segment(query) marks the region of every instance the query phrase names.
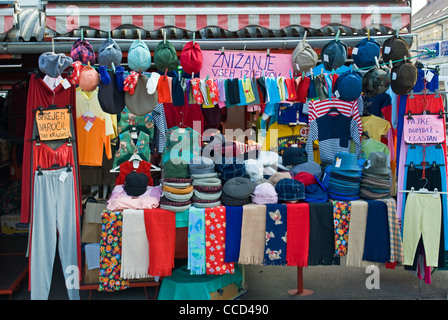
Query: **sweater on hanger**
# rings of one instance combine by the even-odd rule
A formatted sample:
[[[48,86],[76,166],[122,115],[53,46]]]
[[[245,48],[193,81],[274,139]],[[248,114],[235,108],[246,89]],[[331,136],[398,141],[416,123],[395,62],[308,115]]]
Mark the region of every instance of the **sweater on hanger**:
[[[82,116],[77,119],[77,130],[79,161],[79,165],[92,166],[102,166],[103,154],[103,150],[105,150],[107,158],[111,160],[112,156],[110,141],[110,137],[105,135],[105,121],[98,117],[88,117]]]

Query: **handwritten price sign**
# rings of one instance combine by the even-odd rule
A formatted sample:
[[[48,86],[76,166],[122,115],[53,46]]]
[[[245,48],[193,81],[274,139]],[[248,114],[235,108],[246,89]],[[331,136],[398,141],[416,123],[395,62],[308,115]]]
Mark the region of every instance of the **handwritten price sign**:
[[[39,135],[41,140],[48,140],[65,139],[71,137],[70,126],[70,117],[69,113],[67,109],[48,109],[50,110],[36,111],[36,120],[38,128]]]
[[[203,79],[207,76],[214,78],[221,76],[224,78],[244,78],[244,76],[250,77],[254,76],[259,77],[263,75],[263,70],[266,77],[287,77],[292,69],[291,54],[280,54],[272,53],[268,55],[264,52],[234,51],[223,52],[219,51],[211,51],[203,50],[203,64],[200,72]]]
[[[441,143],[445,141],[445,131],[443,119],[440,119],[438,115],[412,115],[412,118],[408,119],[405,115],[404,123],[404,127],[403,131],[404,137],[406,143],[414,144],[437,143]]]

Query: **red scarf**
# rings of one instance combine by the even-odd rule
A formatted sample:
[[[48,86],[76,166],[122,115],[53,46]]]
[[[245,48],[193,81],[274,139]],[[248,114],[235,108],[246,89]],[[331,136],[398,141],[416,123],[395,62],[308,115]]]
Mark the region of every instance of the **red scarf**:
[[[175,245],[175,234],[176,230],[175,219],[175,212],[157,208],[153,209],[148,209],[144,210],[145,227],[149,245],[149,263],[148,274],[152,276],[170,276],[174,267]]]
[[[310,224],[309,207],[308,203],[287,203],[287,241],[286,258],[288,266],[306,267],[308,264],[309,242],[310,230]]]
[[[205,222],[206,230],[205,234],[206,236],[205,240],[206,246],[206,274],[213,274],[220,275],[228,273],[234,274],[234,262],[228,263],[224,262],[225,256],[226,225],[226,210],[225,206],[217,206],[219,207],[205,208]]]

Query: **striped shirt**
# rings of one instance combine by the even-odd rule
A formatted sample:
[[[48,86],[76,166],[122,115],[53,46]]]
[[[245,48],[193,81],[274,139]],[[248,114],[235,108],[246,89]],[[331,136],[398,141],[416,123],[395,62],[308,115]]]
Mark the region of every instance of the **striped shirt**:
[[[340,113],[346,116],[354,119],[358,126],[359,134],[360,136],[363,132],[361,119],[358,107],[358,99],[350,102],[341,100],[333,97],[330,101],[329,99],[323,100],[318,100],[310,101],[309,104],[308,109],[309,123],[318,118],[328,113],[328,112],[332,107],[336,107]]]

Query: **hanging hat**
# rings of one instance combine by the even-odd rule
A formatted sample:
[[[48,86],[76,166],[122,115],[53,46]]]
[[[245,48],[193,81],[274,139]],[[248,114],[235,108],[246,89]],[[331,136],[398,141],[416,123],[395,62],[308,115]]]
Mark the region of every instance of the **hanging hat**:
[[[332,171],[361,171],[361,169],[358,163],[357,159],[356,154],[351,153],[347,152],[337,152],[334,158],[333,167]]]
[[[348,55],[347,50],[347,45],[339,40],[331,40],[322,48],[321,55],[324,67],[327,70],[335,70],[345,64]]]
[[[83,64],[88,64],[89,61],[92,64],[94,64],[96,59],[95,58],[95,53],[93,48],[89,42],[85,40],[79,39],[77,40],[76,40],[71,49],[71,51],[70,55],[74,62],[75,61],[79,61]]]
[[[384,66],[379,67],[375,66],[375,67],[371,69],[364,74],[362,80],[362,91],[365,96],[370,98],[383,93],[389,89],[390,85],[390,69]]]
[[[112,62],[115,67],[120,65],[122,60],[122,51],[116,42],[112,39],[108,39],[103,41],[98,51],[97,61],[100,66],[105,66],[108,68],[112,68]]]
[[[128,175],[127,173],[125,180],[123,188],[127,195],[136,197],[140,196],[146,192],[147,188],[148,180],[148,176],[144,173],[138,173],[134,171],[131,171]]]
[[[148,77],[145,75],[140,75],[134,89],[134,93],[132,95],[125,91],[125,104],[129,111],[134,114],[138,116],[144,116],[153,111],[158,103],[158,97],[157,93],[149,95],[147,91],[147,85]]]
[[[154,51],[154,62],[157,69],[163,72],[168,71],[172,71],[176,69],[179,65],[179,59],[177,56],[176,50],[169,40],[159,42],[159,43]]]
[[[389,63],[390,60],[394,64],[399,62],[398,60],[404,59],[405,57],[410,58],[411,56],[410,52],[409,45],[402,37],[395,35],[384,41],[382,49],[382,57],[384,63]]]
[[[78,86],[84,91],[89,92],[95,91],[94,90],[99,86],[100,82],[100,76],[98,72],[93,68],[89,65],[85,67],[80,71]]]
[[[186,43],[181,52],[179,59],[180,64],[183,70],[188,74],[198,74],[202,68],[203,58],[201,49],[199,43],[191,41],[191,42]]]
[[[364,162],[363,167],[363,172],[366,172],[372,175],[377,175],[375,174],[381,175],[388,174],[392,173],[388,163],[386,154],[383,152],[371,152],[369,155],[368,159]]]
[[[372,38],[363,38],[352,50],[352,54],[353,60],[356,66],[361,69],[365,68],[374,67],[376,64],[375,56],[379,59],[381,51],[381,45],[377,41]]]
[[[307,156],[305,151],[303,148],[295,147],[286,147],[283,152],[282,157],[282,163],[284,166],[288,166],[293,165],[291,166],[297,165],[303,163],[307,161]]]
[[[262,205],[265,204],[274,204],[278,202],[278,196],[274,186],[271,184],[267,182],[259,184],[255,188],[252,197],[252,201],[253,203]]]
[[[104,82],[100,81],[98,88],[98,99],[102,110],[110,114],[120,114],[125,107],[125,96],[123,91],[118,91],[117,80],[117,76],[111,71],[107,71],[111,80],[109,84],[105,84]],[[124,67],[116,67],[119,69]]]
[[[315,67],[317,63],[318,59],[318,55],[308,43],[302,40],[298,44],[294,50],[291,56],[293,70],[297,73],[306,72]]]
[[[304,184],[294,179],[290,178],[286,178],[279,180],[275,187],[275,191],[277,192],[279,202],[280,201],[294,201],[301,200],[305,199],[305,189]]]
[[[390,85],[393,92],[398,95],[406,95],[412,90],[415,85],[417,81],[418,71],[415,65],[409,61],[403,61],[394,65],[391,71],[390,78],[391,78]]]
[[[149,49],[145,42],[139,40],[135,40],[131,45],[130,50],[129,48],[127,60],[128,60],[128,65],[130,69],[136,72],[143,72],[147,70],[151,65],[151,54]]]
[[[360,72],[351,69],[339,75],[335,83],[334,88],[334,92],[335,96],[341,100],[346,101],[352,101],[356,100],[361,96],[362,92],[362,80],[363,76]]]
[[[47,52],[41,54],[38,60],[39,68],[41,72],[42,72],[50,77],[55,78],[61,75],[63,71],[70,67],[73,62],[72,58],[68,57],[64,54],[57,54],[53,52]]]

